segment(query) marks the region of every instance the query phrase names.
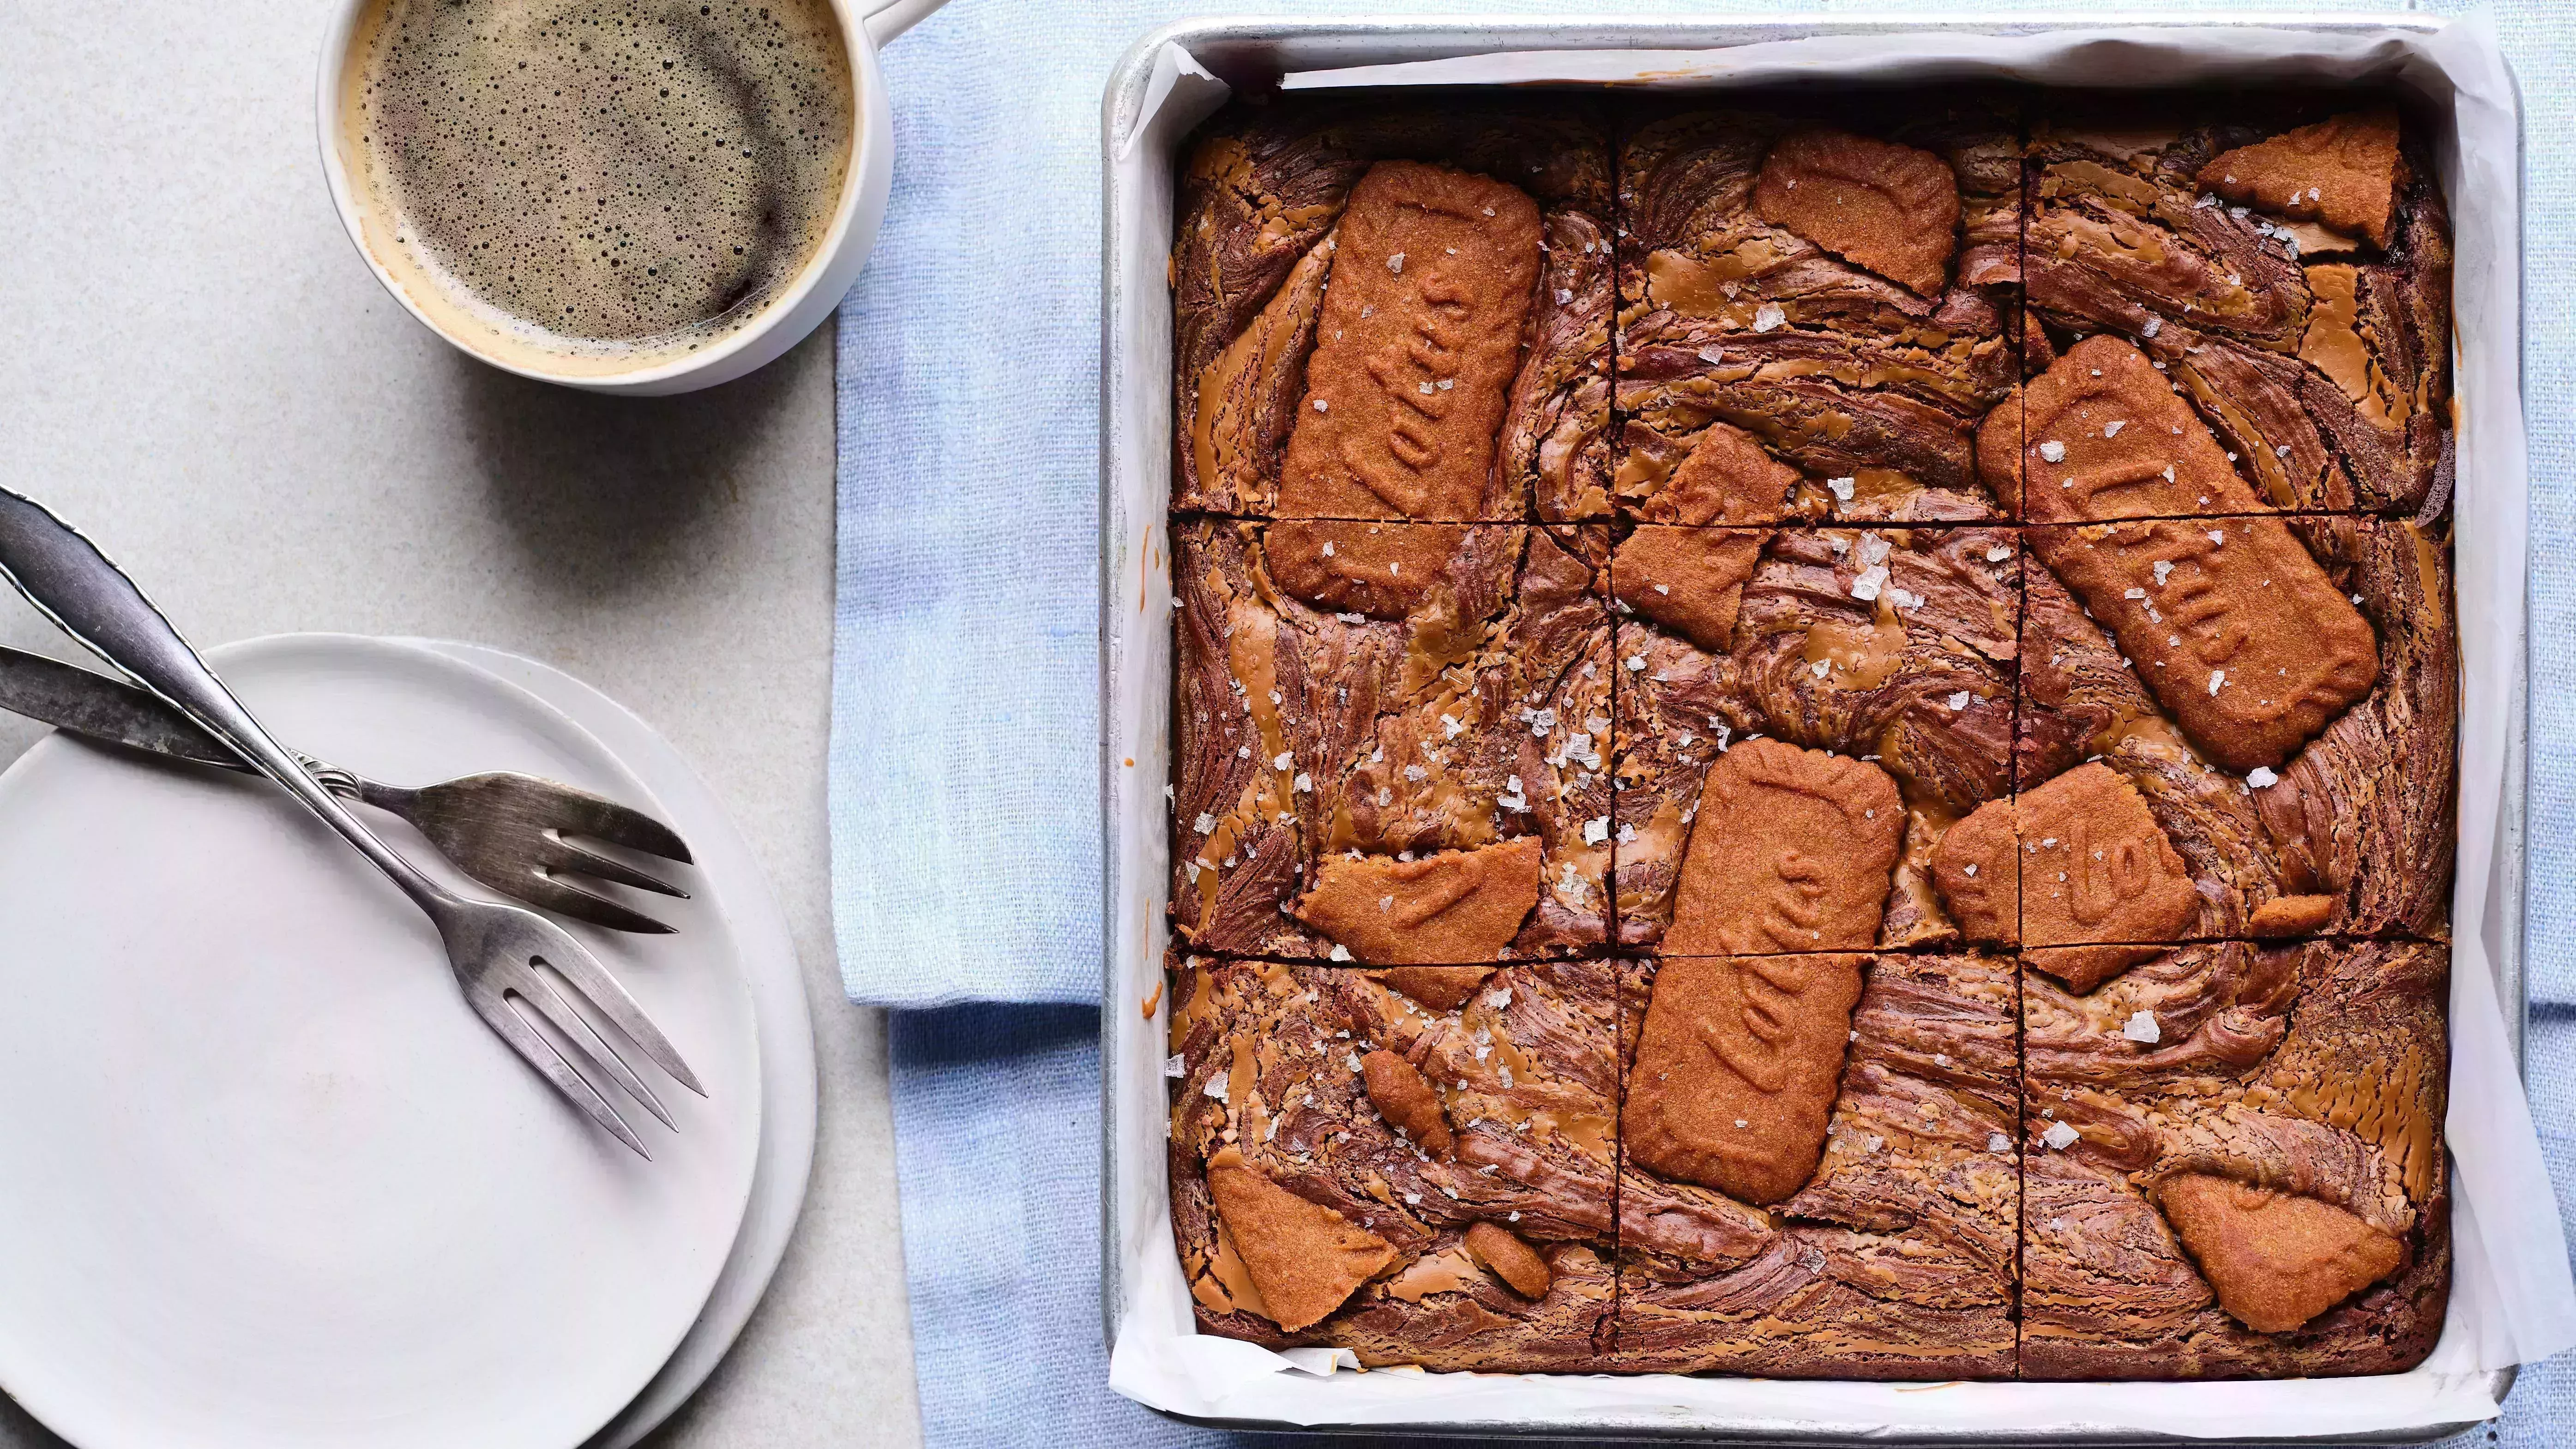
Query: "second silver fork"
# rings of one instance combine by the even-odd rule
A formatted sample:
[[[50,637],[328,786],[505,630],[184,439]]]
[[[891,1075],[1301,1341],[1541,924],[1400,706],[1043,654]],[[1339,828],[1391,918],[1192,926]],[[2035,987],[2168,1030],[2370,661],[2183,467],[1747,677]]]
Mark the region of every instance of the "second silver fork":
[[[436,925],[461,988],[478,1016],[563,1095],[638,1154],[651,1157],[644,1144],[583,1067],[602,1073],[667,1126],[676,1125],[660,1100],[575,1002],[585,1002],[673,1079],[703,1097],[704,1089],[671,1042],[589,952],[560,928],[530,910],[456,896],[425,875],[370,831],[265,731],[133,582],[87,539],[34,501],[0,487],[0,574],[68,633],[135,679],[278,783],[388,876]]]

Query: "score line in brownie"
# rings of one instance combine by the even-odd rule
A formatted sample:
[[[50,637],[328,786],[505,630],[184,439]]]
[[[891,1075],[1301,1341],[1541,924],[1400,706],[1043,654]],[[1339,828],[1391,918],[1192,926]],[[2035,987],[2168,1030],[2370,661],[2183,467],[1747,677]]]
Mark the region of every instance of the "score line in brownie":
[[[2458,657],[2447,534],[2451,423],[2446,219],[2413,123],[2374,95],[2070,95],[1954,90],[1607,102],[1587,96],[1291,98],[1220,113],[1184,164],[1175,244],[1172,1166],[1175,1238],[1205,1332],[1437,1369],[1720,1373],[1829,1378],[2191,1378],[2396,1372],[2420,1360],[2440,1328],[2450,1263],[2441,1124]]]

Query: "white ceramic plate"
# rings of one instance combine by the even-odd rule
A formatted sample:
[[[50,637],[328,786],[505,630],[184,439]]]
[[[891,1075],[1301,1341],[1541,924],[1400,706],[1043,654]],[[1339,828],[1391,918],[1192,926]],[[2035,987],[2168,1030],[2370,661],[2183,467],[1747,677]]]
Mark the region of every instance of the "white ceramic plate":
[[[0,781],[0,1288],[0,1383],[32,1413],[82,1448],[567,1449],[635,1399],[694,1323],[734,1245],[752,1181],[762,1109],[754,1013],[722,915],[707,901],[655,903],[681,934],[641,939],[574,927],[676,1042],[710,1092],[665,1091],[676,1134],[632,1111],[657,1160],[641,1161],[552,1093],[464,1005],[426,919],[325,829],[257,782],[149,762],[58,736],[39,742]],[[281,737],[328,759],[403,784],[488,768],[524,769],[626,797],[642,787],[596,739],[522,689],[429,652],[306,636],[218,650],[217,666]],[[388,820],[386,834],[435,871],[416,838]]]
[[[763,1101],[759,1153],[750,1198],[732,1253],[697,1321],[650,1386],[591,1441],[590,1449],[629,1449],[694,1394],[738,1337],[768,1286],[796,1225],[813,1161],[817,1114],[814,1040],[802,973],[790,931],[760,864],[721,803],[682,756],[646,722],[580,680],[538,662],[484,646],[433,640],[368,641],[384,648],[421,647],[491,671],[563,713],[609,748],[643,782],[645,796],[626,802],[652,811],[689,841],[704,888],[698,896],[721,911],[730,925],[760,1032]]]

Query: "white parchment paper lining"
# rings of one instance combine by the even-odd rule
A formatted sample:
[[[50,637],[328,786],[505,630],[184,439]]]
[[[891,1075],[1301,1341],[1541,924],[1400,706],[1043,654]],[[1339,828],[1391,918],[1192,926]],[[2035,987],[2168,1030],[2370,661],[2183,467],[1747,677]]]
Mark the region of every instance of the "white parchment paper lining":
[[[1760,42],[1716,50],[1524,51],[1290,74],[1285,88],[1571,81],[1683,88],[1834,78],[1897,81],[1996,79],[2101,87],[2286,79],[2391,81],[2414,90],[2452,122],[2436,159],[2453,213],[2459,427],[2455,534],[2462,649],[2458,876],[2454,901],[2449,1146],[2455,1160],[2454,1284],[2445,1331],[2427,1363],[2408,1374],[2361,1379],[2195,1384],[1884,1384],[1648,1376],[1434,1374],[1411,1370],[1353,1371],[1346,1350],[1271,1350],[1196,1333],[1167,1218],[1163,1014],[1111,1010],[1112,1263],[1121,1280],[1110,1386],[1137,1401],[1194,1417],[1303,1424],[1548,1425],[1604,1431],[1722,1426],[1734,1432],[2146,1431],[2208,1437],[2336,1436],[2479,1420],[2496,1412],[2483,1370],[2534,1360],[2576,1343],[2576,1306],[2556,1206],[2508,1046],[2508,1021],[2492,971],[2499,932],[2520,927],[2495,867],[2501,833],[2518,828],[2519,760],[2513,741],[2524,661],[2526,452],[2519,394],[2519,137],[2515,89],[2488,20],[2478,15],[2435,30],[2172,25],[2070,29],[2011,22]],[[1160,985],[1170,664],[1168,563],[1169,307],[1165,272],[1176,145],[1229,91],[1179,45],[1164,45],[1138,115],[1115,142],[1110,189],[1131,254],[1104,259],[1124,305],[1109,319],[1107,556],[1112,586],[1106,590],[1108,754],[1134,763],[1111,773],[1109,828],[1128,888],[1113,902],[1112,1002],[1141,1003]]]

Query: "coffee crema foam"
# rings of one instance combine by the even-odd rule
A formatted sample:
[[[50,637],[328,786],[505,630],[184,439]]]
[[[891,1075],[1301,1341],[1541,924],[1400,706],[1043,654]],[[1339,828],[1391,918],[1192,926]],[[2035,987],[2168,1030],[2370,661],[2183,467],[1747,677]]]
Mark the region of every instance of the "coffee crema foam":
[[[765,312],[796,280],[827,234],[848,172],[856,107],[842,30],[828,0],[378,0],[358,28],[342,87],[343,151],[369,250],[438,322],[501,356],[548,371],[621,372],[659,365],[719,343]]]

